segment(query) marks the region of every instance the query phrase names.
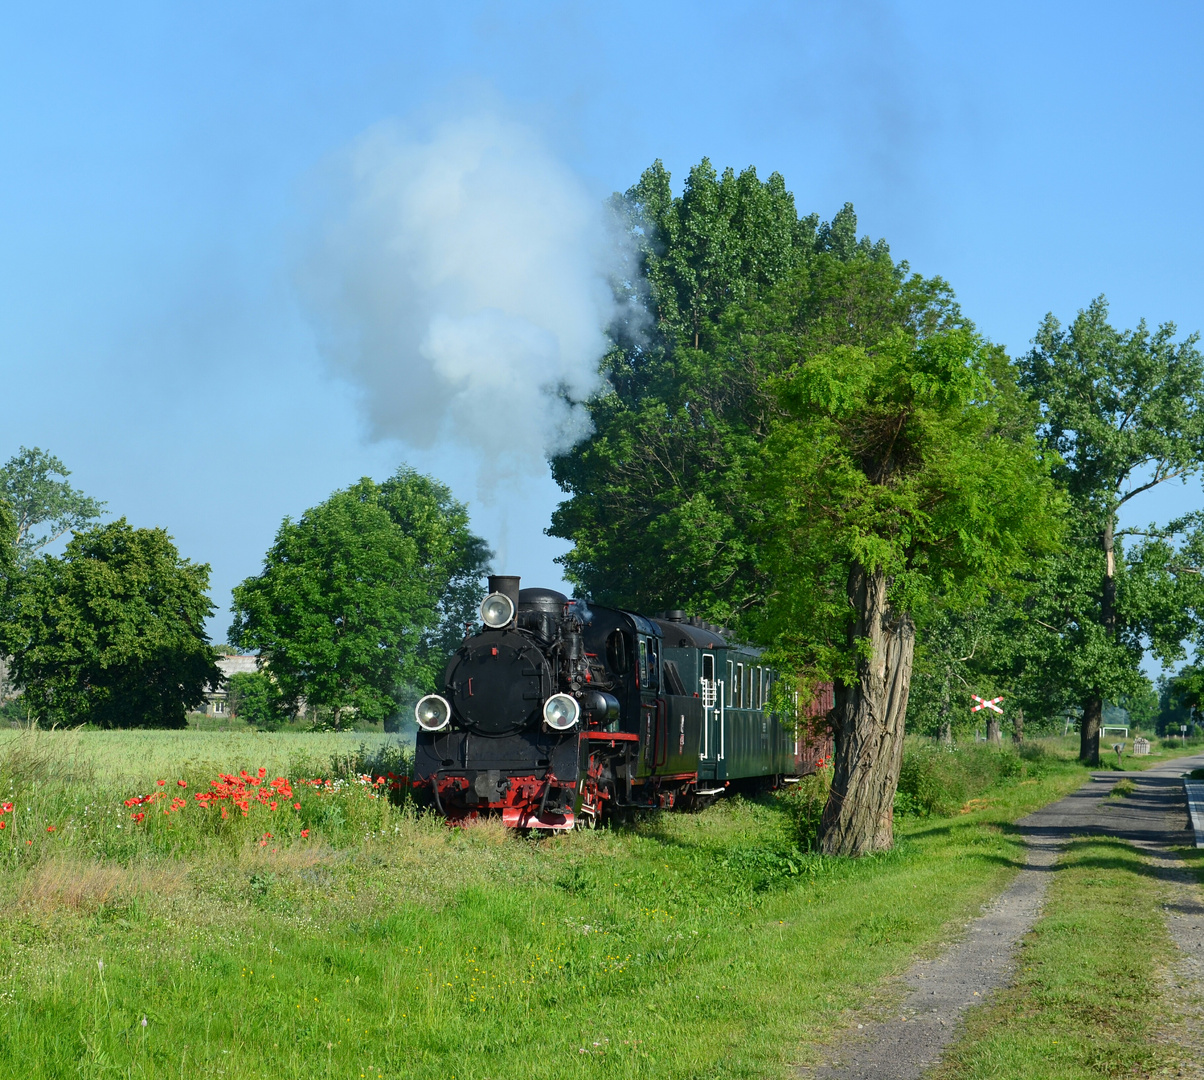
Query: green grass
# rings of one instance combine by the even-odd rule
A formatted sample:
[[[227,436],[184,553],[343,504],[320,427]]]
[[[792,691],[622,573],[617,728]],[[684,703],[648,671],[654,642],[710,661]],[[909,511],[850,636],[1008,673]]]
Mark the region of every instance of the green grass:
[[[1164,925],[1158,880],[1148,863],[1133,849],[1119,840],[1084,839],[1071,843],[1051,883],[1044,914],[1021,947],[1016,983],[968,1014],[963,1035],[945,1057],[933,1080],[1013,1080],[1085,1080],[1091,1078],[1152,1075],[1179,1063],[1173,1047],[1157,1039],[1162,1017],[1176,1015],[1177,1005],[1159,974],[1177,955]]]
[[[857,861],[827,859],[798,850],[801,795],[725,802],[694,815],[664,815],[623,828],[526,839],[491,823],[458,831],[390,803],[378,787],[351,778],[380,745],[358,749],[362,737],[209,733],[24,733],[0,737],[0,796],[17,804],[0,836],[0,901],[6,914],[0,939],[0,1075],[108,1077],[218,1076],[499,1078],[773,1077],[806,1059],[886,977],[937,945],[1007,883],[1022,861],[1022,843],[1005,824],[1079,786],[1087,773],[1053,752],[1034,776],[1014,768],[951,815],[901,818],[894,852]],[[144,822],[133,822],[123,800],[136,795],[203,791],[216,771],[343,779],[329,788],[295,787],[302,810],[251,804],[247,818],[189,806],[170,815],[154,802]]]

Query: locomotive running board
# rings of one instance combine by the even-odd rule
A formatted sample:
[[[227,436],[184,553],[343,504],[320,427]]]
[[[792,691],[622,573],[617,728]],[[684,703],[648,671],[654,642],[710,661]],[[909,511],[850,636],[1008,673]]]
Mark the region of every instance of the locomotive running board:
[[[694,794],[701,796],[708,796],[722,794],[727,790],[723,787],[717,787],[719,788],[697,789]]]

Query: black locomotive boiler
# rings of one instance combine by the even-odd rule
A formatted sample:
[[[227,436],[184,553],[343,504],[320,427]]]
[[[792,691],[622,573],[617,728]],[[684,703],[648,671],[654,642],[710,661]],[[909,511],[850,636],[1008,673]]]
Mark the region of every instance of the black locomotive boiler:
[[[623,808],[668,808],[696,805],[722,795],[731,785],[788,782],[810,771],[831,751],[827,739],[813,740],[782,724],[769,707],[775,673],[762,663],[759,650],[731,643],[719,629],[674,611],[658,618],[587,604],[546,588],[519,589],[518,577],[493,576],[480,610],[483,628],[467,635],[445,670],[442,693],[426,695],[415,707],[418,730],[413,778],[414,796],[455,821],[499,811],[507,826],[561,830]],[[808,711],[819,716],[831,706],[830,691],[820,693]]]

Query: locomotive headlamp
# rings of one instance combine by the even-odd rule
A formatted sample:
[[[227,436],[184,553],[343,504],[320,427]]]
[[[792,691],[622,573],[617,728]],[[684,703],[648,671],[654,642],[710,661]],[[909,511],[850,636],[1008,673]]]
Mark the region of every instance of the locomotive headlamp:
[[[415,707],[415,717],[419,726],[429,732],[437,732],[448,726],[450,722],[451,710],[449,703],[442,696],[435,694],[430,694],[419,700]]]
[[[567,694],[557,693],[545,701],[543,712],[544,718],[549,728],[558,731],[567,731],[577,723],[580,715],[580,707],[576,699]]]
[[[515,607],[510,598],[503,594],[494,592],[488,595],[480,605],[480,615],[486,626],[496,629],[506,626],[513,620],[515,613]]]

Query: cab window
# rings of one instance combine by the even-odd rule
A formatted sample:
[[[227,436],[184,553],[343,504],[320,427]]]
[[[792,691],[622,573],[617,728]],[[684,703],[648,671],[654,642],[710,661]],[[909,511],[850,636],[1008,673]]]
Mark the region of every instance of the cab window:
[[[648,686],[648,655],[647,640],[641,637],[639,641],[639,671],[641,686]]]

